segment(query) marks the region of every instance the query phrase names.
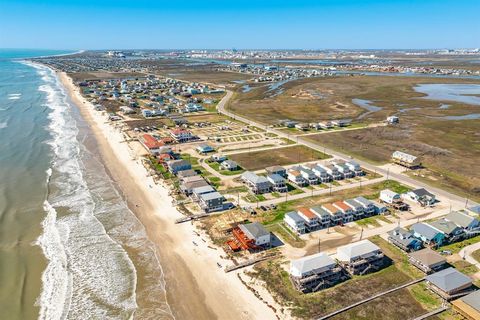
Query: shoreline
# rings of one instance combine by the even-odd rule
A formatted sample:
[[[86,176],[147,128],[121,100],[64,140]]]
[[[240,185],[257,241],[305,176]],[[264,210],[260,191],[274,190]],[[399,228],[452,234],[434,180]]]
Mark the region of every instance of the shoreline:
[[[228,262],[222,259],[203,233],[200,237],[195,234],[196,228],[194,224],[188,223],[175,225],[174,220],[182,216],[171,204],[172,199],[166,188],[155,184],[140,161],[132,159],[130,150],[121,133],[108,123],[104,115],[94,110],[93,105],[81,96],[79,89],[67,74],[54,70],[72,101],[78,108],[82,117],[90,126],[95,136],[100,154],[105,167],[127,201],[129,207],[143,225],[150,240],[155,246],[157,255],[164,273],[167,301],[176,319],[273,319],[277,316],[268,306],[257,298],[239,279],[236,272],[226,273],[216,265],[219,261],[223,266]],[[192,244],[193,240],[199,244],[195,248]],[[138,305],[142,305],[141,301],[137,301]]]

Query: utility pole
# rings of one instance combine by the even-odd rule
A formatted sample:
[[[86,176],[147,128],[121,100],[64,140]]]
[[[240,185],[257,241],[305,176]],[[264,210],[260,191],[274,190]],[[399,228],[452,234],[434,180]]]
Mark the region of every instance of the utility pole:
[[[321,241],[319,237],[318,242],[318,251],[320,254],[321,250]]]
[[[361,231],[360,240],[362,240],[363,236],[363,232],[364,230],[362,226]]]
[[[468,203],[469,199],[467,197],[466,199],[465,208],[467,208]]]
[[[387,171],[387,182],[389,179],[389,172],[390,168],[388,168]]]

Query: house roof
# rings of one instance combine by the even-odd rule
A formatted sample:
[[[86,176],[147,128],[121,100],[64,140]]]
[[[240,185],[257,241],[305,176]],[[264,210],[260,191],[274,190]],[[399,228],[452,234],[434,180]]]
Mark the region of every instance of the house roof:
[[[242,179],[244,179],[250,181],[250,182],[255,184],[268,183],[268,181],[265,177],[261,176],[249,171],[247,171],[242,174]]]
[[[445,292],[449,292],[464,286],[472,283],[472,281],[469,277],[462,273],[458,271],[454,268],[451,267],[427,276],[426,280],[431,283]]]
[[[393,238],[395,241],[400,243],[406,246],[410,245],[412,242],[417,241],[421,241],[413,237],[412,231],[408,231],[400,227],[396,227],[396,228],[388,232],[389,236]]]
[[[352,200],[354,200],[359,203],[363,205],[364,206],[369,206],[373,204],[372,201],[369,200],[361,196],[355,198]]]
[[[314,206],[316,207],[312,207],[310,210],[316,214],[321,217],[327,216],[331,216],[330,215],[325,209],[320,206]]]
[[[302,174],[297,170],[293,169],[289,169],[288,172],[290,174],[294,176],[299,176]]]
[[[351,207],[355,208],[355,209],[359,208],[363,208],[363,205],[359,203],[353,199],[348,199],[344,200],[344,202],[345,203]]]
[[[430,197],[434,197],[434,195],[423,188],[419,188],[419,189],[412,190],[411,192],[415,194],[416,196],[421,197],[427,196]]]
[[[385,189],[381,191],[381,194],[385,194],[390,197],[392,198],[397,197],[399,197],[399,194],[389,189]]]
[[[281,176],[277,174],[271,174],[267,176],[267,180],[268,179],[273,182],[276,183],[280,183],[285,181],[285,179]]]
[[[343,211],[351,210],[351,208],[346,204],[342,201],[338,201],[332,204],[334,205]]]
[[[209,146],[211,145],[205,144],[201,144],[197,146],[197,149],[200,150],[213,150],[213,147]]]
[[[185,183],[197,181],[203,181],[201,180],[205,181],[205,180],[202,176],[198,175],[195,175],[191,176],[183,177],[183,182]]]
[[[152,136],[148,134],[144,134],[143,137],[144,144],[147,148],[152,149],[156,149],[161,147],[164,144],[158,141]]]
[[[428,240],[431,240],[435,238],[440,231],[427,224],[423,223],[416,223],[414,224],[413,224],[411,229],[416,233],[424,237]]]
[[[215,190],[212,186],[208,185],[209,186],[204,186],[196,188],[195,188],[191,191],[196,194],[204,194],[212,192],[215,192]]]
[[[260,223],[256,222],[248,224],[242,224],[239,226],[242,231],[252,236],[256,239],[260,237],[265,236],[270,234]]]
[[[476,219],[475,218],[464,213],[457,211],[455,211],[450,213],[445,216],[445,219],[452,222],[461,227],[466,228],[470,226]]]
[[[268,172],[272,172],[285,171],[286,169],[280,166],[271,166],[264,169]]]
[[[190,164],[187,160],[181,159],[177,159],[179,160],[175,160],[167,161],[167,163],[168,165],[173,167],[180,166],[190,165]]]
[[[238,166],[236,162],[232,160],[228,160],[230,159],[223,161],[222,163],[223,165],[227,165],[231,167],[235,167]]]
[[[204,193],[200,195],[200,198],[205,201],[207,201],[215,199],[219,199],[223,198],[223,195],[216,191],[213,192],[205,193]]]
[[[291,219],[297,223],[304,223],[305,221],[296,211],[292,211],[285,214],[285,216],[287,216]]]
[[[431,226],[441,231],[446,234],[450,234],[454,232],[455,230],[459,228],[456,224],[450,221],[444,219],[440,219],[429,223]]]
[[[290,270],[290,274],[296,277],[300,277],[304,274],[312,271],[317,269],[326,268],[330,268],[336,266],[336,262],[332,258],[326,254],[322,252],[315,254],[291,261]]]
[[[381,249],[369,240],[363,240],[354,243],[342,246],[337,248],[337,258],[342,261],[349,261],[365,255],[368,255]]]
[[[329,203],[322,205],[323,209],[324,209],[329,212],[333,214],[335,214],[335,213],[340,211],[340,210],[331,204]]]
[[[178,173],[178,177],[180,178],[184,178],[197,175],[197,174],[194,170],[190,169],[188,170],[181,171]]]
[[[309,219],[316,219],[317,217],[310,209],[303,207],[301,208],[299,208],[298,211],[299,213]]]
[[[480,290],[478,290],[466,296],[461,298],[462,301],[479,312],[480,312]]]
[[[409,254],[412,258],[427,266],[433,266],[441,263],[445,263],[447,261],[446,260],[443,256],[429,248],[425,248],[425,249],[420,250]]]

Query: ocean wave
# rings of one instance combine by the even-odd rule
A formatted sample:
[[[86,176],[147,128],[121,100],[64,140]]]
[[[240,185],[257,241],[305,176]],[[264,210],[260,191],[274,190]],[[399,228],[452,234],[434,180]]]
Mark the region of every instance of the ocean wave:
[[[7,128],[8,126],[8,122],[4,121],[6,122],[0,122],[0,129]]]
[[[39,237],[38,242],[48,260],[48,265],[42,276],[42,290],[38,303],[40,307],[40,319],[84,318],[87,313],[90,318],[129,318],[137,307],[135,294],[136,280],[135,267],[123,247],[110,238],[105,229],[95,215],[97,205],[83,175],[83,164],[81,160],[81,146],[77,139],[78,130],[67,100],[66,94],[51,69],[33,64],[29,64],[36,68],[44,83],[38,89],[45,93],[50,112],[48,117],[50,121],[49,128],[52,138],[49,143],[54,154],[52,169],[48,172],[50,192],[45,203],[46,218],[43,223],[43,234]]]

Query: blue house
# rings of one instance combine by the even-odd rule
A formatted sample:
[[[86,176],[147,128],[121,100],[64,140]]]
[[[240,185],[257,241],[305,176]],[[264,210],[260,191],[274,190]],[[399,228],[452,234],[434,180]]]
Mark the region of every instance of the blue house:
[[[214,148],[207,144],[201,144],[197,146],[196,150],[201,154],[204,154],[215,151],[214,150]]]
[[[423,247],[422,241],[418,239],[414,236],[412,231],[408,231],[400,227],[398,227],[388,232],[388,241],[407,252],[413,251],[417,251]]]
[[[422,240],[425,244],[433,246],[440,246],[444,243],[445,239],[445,234],[439,230],[425,223],[417,223],[413,225],[411,229],[415,237]]]

